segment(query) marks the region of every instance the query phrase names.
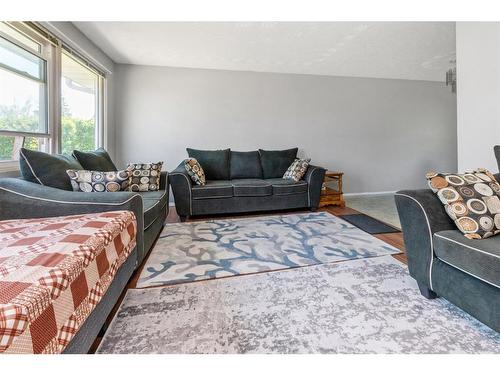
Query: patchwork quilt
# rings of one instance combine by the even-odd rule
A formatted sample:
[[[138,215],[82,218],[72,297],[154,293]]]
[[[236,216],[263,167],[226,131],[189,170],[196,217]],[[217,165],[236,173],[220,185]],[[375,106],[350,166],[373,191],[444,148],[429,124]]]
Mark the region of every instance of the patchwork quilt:
[[[37,219],[0,221],[0,353],[59,353],[63,351],[105,294],[116,273],[135,247],[137,226],[134,214],[128,210],[110,212]]]

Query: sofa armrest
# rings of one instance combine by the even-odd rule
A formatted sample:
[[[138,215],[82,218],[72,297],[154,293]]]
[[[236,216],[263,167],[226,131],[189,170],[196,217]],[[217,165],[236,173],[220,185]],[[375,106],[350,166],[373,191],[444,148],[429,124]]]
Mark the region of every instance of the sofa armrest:
[[[144,228],[143,205],[142,198],[139,194],[128,192],[99,193],[95,192],[91,193],[68,191],[45,186],[16,178],[2,178],[0,182],[0,220],[5,220],[62,216],[99,212],[123,210],[129,210],[135,214],[137,222],[137,251],[138,255],[143,253],[143,236]]]
[[[159,190],[168,190],[169,188],[169,173],[166,171],[162,172],[161,171],[160,179],[160,183]]]
[[[433,234],[440,231],[457,229],[455,224],[447,214],[442,204],[436,194],[429,189],[421,189],[419,190],[406,190],[398,191],[395,195],[396,204],[402,228],[405,246],[408,260],[409,272],[417,281],[424,284],[432,291],[432,264],[435,258],[433,244]]]
[[[313,165],[309,165],[309,166],[303,179],[308,183],[308,201],[309,207],[313,210],[317,209],[319,204],[322,186],[326,169]]]
[[[176,210],[178,215],[182,217],[186,217],[192,215],[191,198],[192,180],[185,169],[184,162],[181,162],[178,167],[169,174],[169,178],[172,189]]]

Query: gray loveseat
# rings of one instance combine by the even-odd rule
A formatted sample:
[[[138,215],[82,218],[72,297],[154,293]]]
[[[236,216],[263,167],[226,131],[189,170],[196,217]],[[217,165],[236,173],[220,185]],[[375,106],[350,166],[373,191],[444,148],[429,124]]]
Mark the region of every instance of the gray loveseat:
[[[89,349],[109,314],[121,295],[134,271],[142,263],[161,231],[168,213],[168,199],[169,193],[168,172],[162,172],[160,182],[160,190],[147,192],[115,192],[111,193],[85,192],[77,192],[46,186],[19,178],[0,178],[0,220],[48,217],[120,210],[128,210],[134,212],[137,219],[137,245],[124,264],[120,267],[106,293],[65,350],[65,353],[86,353]]]
[[[475,317],[498,332],[500,332],[500,235],[481,240],[467,239],[457,228],[446,212],[438,197],[429,189],[397,191],[395,198],[403,232],[410,274],[418,283],[422,295],[429,298],[443,297]],[[500,173],[494,176],[500,181]]]
[[[49,217],[87,213],[121,210],[132,210],[136,216],[138,224],[137,245],[137,259],[136,266],[140,265],[150,250],[155,240],[163,227],[168,211],[168,172],[162,172],[160,190],[152,192],[116,192],[112,193],[80,192],[68,191],[41,185],[18,178],[0,178],[0,220],[4,220]]]
[[[279,151],[268,151],[264,150],[244,152],[225,150],[210,151],[187,149],[189,156],[197,159],[204,170],[207,181],[205,186],[196,185],[187,173],[183,162],[169,175],[174,197],[176,209],[182,221],[191,216],[202,215],[239,213],[290,209],[309,208],[314,211],[318,208],[325,168],[310,165],[302,180],[296,182],[281,178],[297,155],[297,148]]]

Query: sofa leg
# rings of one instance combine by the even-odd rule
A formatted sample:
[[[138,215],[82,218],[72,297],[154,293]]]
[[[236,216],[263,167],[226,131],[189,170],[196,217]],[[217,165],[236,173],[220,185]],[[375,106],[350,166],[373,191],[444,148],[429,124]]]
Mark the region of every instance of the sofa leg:
[[[180,221],[182,222],[186,222],[189,218],[189,216],[187,215],[180,215],[179,218],[180,216]]]
[[[427,287],[427,286],[421,283],[418,283],[418,285],[421,295],[428,299],[434,299],[438,297],[438,295]]]
[[[310,211],[312,212],[316,212],[317,211],[317,207],[310,207]]]

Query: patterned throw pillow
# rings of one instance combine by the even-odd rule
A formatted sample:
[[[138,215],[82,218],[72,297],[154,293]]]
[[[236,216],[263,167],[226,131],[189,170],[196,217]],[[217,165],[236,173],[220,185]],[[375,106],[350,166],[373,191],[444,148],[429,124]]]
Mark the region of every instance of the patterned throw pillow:
[[[78,170],[68,170],[66,171],[70,179],[71,184],[74,191],[89,192],[110,192],[125,191],[129,187],[130,179],[130,172],[126,170],[105,172],[98,171]]]
[[[289,179],[293,180],[297,182],[302,179],[308,168],[310,161],[310,159],[294,159],[296,160],[292,163],[283,176],[283,179]]]
[[[426,175],[430,187],[437,195],[445,207],[446,212],[455,223],[459,230],[469,239],[478,239],[487,238],[493,235],[500,233],[500,184],[496,181],[494,176],[488,171],[484,169],[480,169],[471,173],[459,174],[443,174],[431,172]]]
[[[161,171],[163,162],[156,163],[129,163],[127,169],[131,174],[131,178],[129,190],[134,192],[157,191],[159,190],[160,182]]]
[[[184,164],[186,170],[189,175],[193,181],[194,182],[198,185],[205,185],[206,181],[204,171],[203,169],[196,159],[192,158],[187,158],[189,159],[185,159]]]

